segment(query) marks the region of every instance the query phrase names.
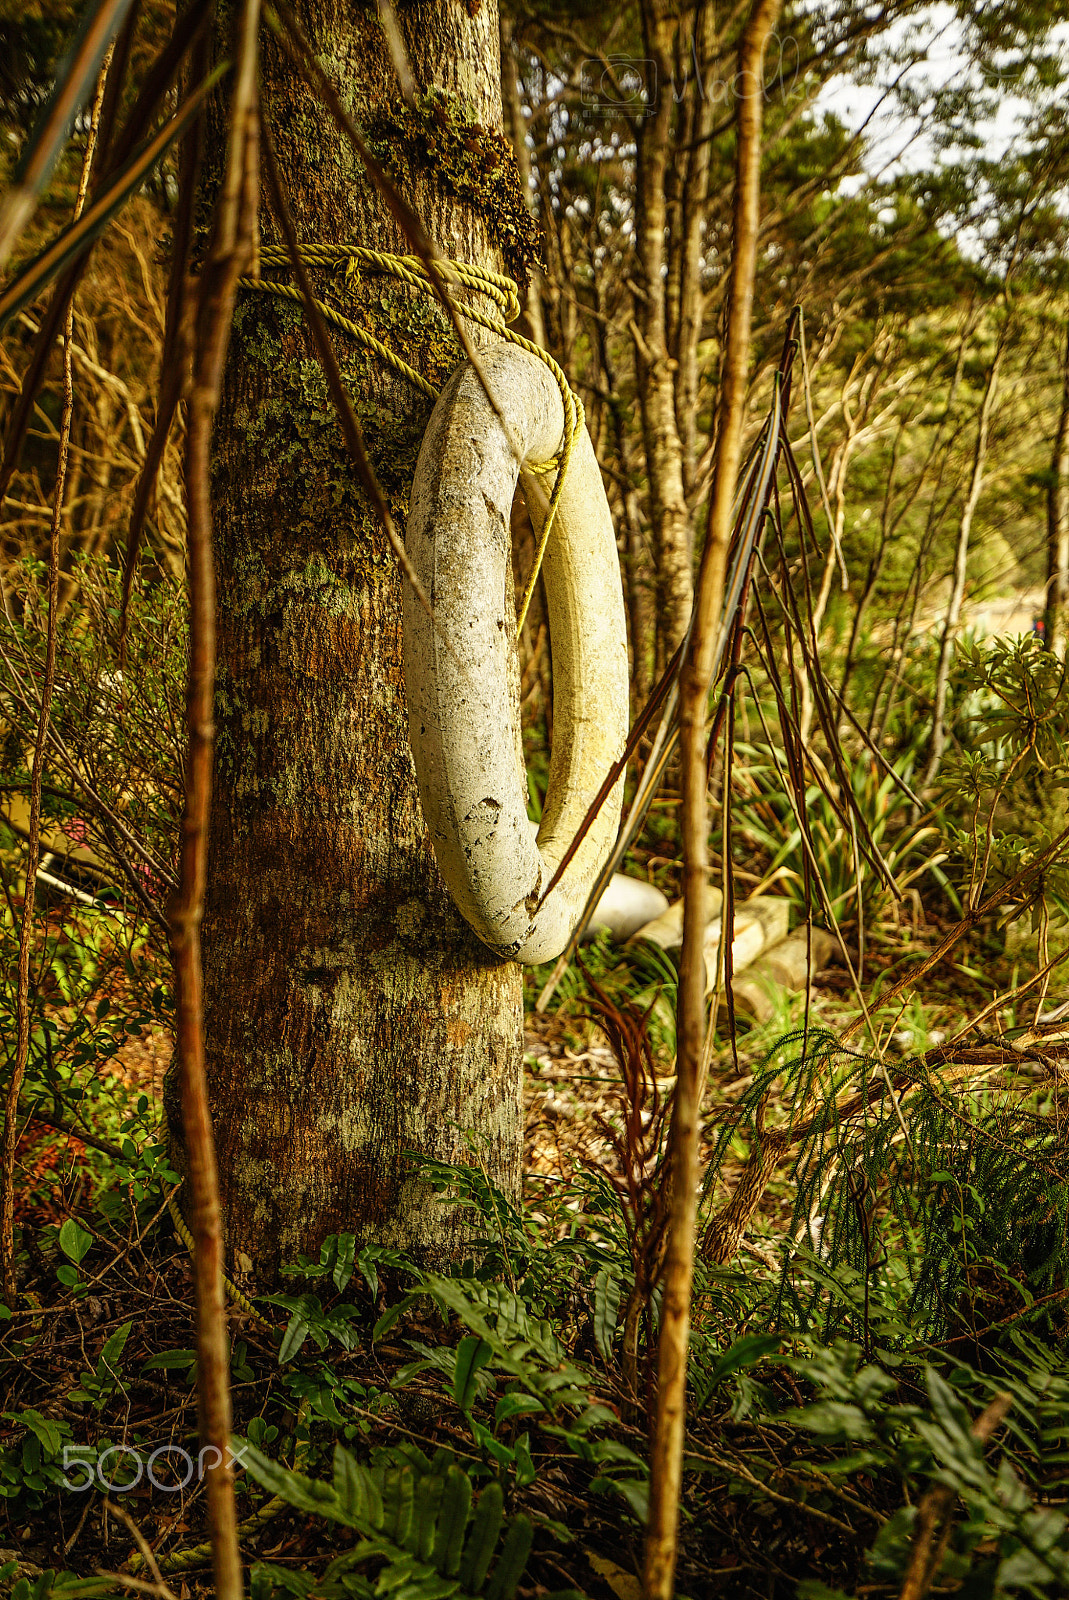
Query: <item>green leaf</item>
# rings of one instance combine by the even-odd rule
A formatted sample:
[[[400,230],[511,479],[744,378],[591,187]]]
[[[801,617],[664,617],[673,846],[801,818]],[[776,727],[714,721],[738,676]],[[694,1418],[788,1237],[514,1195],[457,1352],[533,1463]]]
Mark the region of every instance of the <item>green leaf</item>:
[[[603,1476],[591,1480],[590,1487],[594,1492],[617,1493],[625,1498],[637,1520],[644,1526],[648,1521],[649,1513],[649,1484],[647,1479],[626,1479]]]
[[[493,1348],[485,1339],[471,1335],[462,1339],[457,1349],[453,1385],[453,1395],[460,1409],[465,1412],[470,1411],[477,1397],[478,1387],[477,1374],[493,1357]]]
[[[250,1441],[234,1437],[231,1447],[236,1459],[240,1461],[250,1475],[274,1496],[278,1496],[297,1509],[318,1514],[347,1526],[356,1526],[347,1510],[341,1506],[334,1488],[330,1485],[291,1471],[264,1455]]]
[[[250,1579],[251,1600],[274,1600],[279,1592],[296,1596],[301,1600],[320,1587],[319,1581],[309,1574],[279,1567],[271,1563],[257,1561],[251,1570]],[[325,1577],[332,1577],[339,1563],[332,1563]]]
[[[372,1334],[372,1344],[376,1342],[397,1323],[409,1308],[413,1304],[424,1296],[425,1290],[420,1289],[408,1293],[394,1306],[387,1309],[377,1321]]]
[[[369,1288],[373,1298],[378,1295],[378,1277],[375,1262],[376,1258],[374,1246],[366,1246],[361,1251],[356,1259],[356,1264],[359,1268]]]
[[[416,1553],[421,1561],[428,1562],[431,1557],[444,1486],[444,1478],[438,1473],[428,1473],[422,1479],[420,1485],[420,1511],[418,1531],[418,1545]]]
[[[773,1334],[755,1334],[744,1336],[736,1341],[722,1354],[708,1379],[708,1393],[727,1376],[734,1372],[755,1366],[767,1355],[778,1349],[782,1342],[780,1336]]]
[[[280,1366],[289,1361],[301,1350],[310,1330],[310,1322],[305,1309],[296,1309],[292,1314],[288,1324],[279,1351],[278,1359]]]
[[[370,1472],[339,1444],[334,1449],[334,1491],[339,1505],[353,1527],[365,1527],[376,1530],[383,1526],[383,1505],[379,1491]]]
[[[2,1412],[3,1418],[21,1425],[26,1428],[36,1437],[47,1454],[53,1457],[59,1454],[64,1436],[69,1437],[70,1429],[67,1424],[44,1418],[37,1410],[31,1409],[19,1413],[15,1412]]]
[[[339,1293],[345,1289],[353,1274],[355,1258],[355,1236],[350,1233],[341,1233],[337,1240],[337,1258],[334,1266],[333,1279],[335,1286]]]
[[[529,1449],[530,1438],[529,1433],[525,1432],[516,1439],[513,1449],[517,1483],[519,1487],[524,1487],[534,1482],[537,1475],[537,1470],[534,1466]]]
[[[132,1327],[132,1322],[128,1321],[115,1331],[104,1345],[101,1355],[101,1360],[112,1370],[120,1358],[124,1349]]]
[[[255,1448],[235,1439],[233,1447],[255,1479],[294,1506],[355,1526],[361,1537],[353,1547],[335,1558],[318,1581],[294,1572],[284,1583],[266,1563],[253,1568],[252,1596],[267,1600],[280,1589],[303,1597],[321,1593],[328,1600],[343,1600],[344,1596],[401,1600],[465,1600],[483,1593],[491,1600],[512,1600],[530,1550],[533,1532],[528,1518],[518,1517],[507,1530],[488,1589],[485,1582],[503,1524],[504,1494],[496,1480],[485,1487],[470,1518],[472,1491],[469,1477],[453,1463],[442,1477],[417,1447],[377,1451],[377,1466],[370,1472],[341,1447],[335,1450],[333,1491],[269,1461]],[[357,1570],[375,1562],[373,1580]],[[439,1451],[434,1462],[439,1465],[448,1452]]]
[[[477,1593],[485,1580],[503,1521],[504,1496],[500,1483],[495,1480],[489,1483],[480,1494],[471,1528],[464,1551],[458,1575],[461,1587],[470,1593]]]
[[[487,1600],[511,1600],[517,1588],[529,1555],[533,1539],[533,1528],[529,1519],[522,1515],[515,1518],[507,1532],[487,1591]]]
[[[395,1542],[409,1553],[416,1554],[419,1544],[419,1531],[415,1514],[415,1499],[416,1475],[412,1465],[405,1465],[400,1470],[397,1481],[396,1514],[393,1536]]]
[[[453,1597],[462,1600],[455,1580],[438,1576],[429,1569],[413,1562],[399,1563],[381,1574],[376,1585],[376,1596],[390,1594],[394,1600],[449,1600]]]
[[[175,1349],[157,1353],[148,1358],[144,1363],[143,1370],[177,1370],[189,1368],[196,1361],[196,1351],[189,1349]]]
[[[506,1467],[513,1465],[515,1460],[515,1454],[512,1448],[502,1441],[495,1438],[493,1434],[474,1417],[469,1418],[474,1440],[480,1450],[484,1451],[500,1464]]]
[[[81,1578],[73,1573],[60,1573],[49,1593],[52,1600],[56,1600],[62,1596],[66,1600],[88,1600],[88,1597],[99,1597],[99,1600],[120,1600],[120,1596],[116,1593],[114,1581],[106,1578]]]
[[[79,1264],[95,1240],[93,1234],[82,1228],[74,1218],[67,1218],[61,1226],[58,1240],[60,1248],[71,1261]]]
[[[497,1403],[495,1410],[495,1427],[517,1415],[539,1412],[545,1409],[543,1403],[535,1396],[515,1390],[509,1390]]]
[[[450,1466],[446,1474],[431,1561],[435,1569],[449,1576],[455,1576],[460,1562],[472,1493],[471,1481],[458,1467]]]
[[[825,1400],[803,1408],[793,1408],[783,1413],[784,1419],[796,1426],[803,1427],[831,1442],[852,1441],[867,1441],[875,1438],[873,1427],[860,1407],[844,1402]]]
[[[617,1326],[619,1306],[621,1297],[621,1286],[619,1276],[603,1268],[596,1276],[595,1287],[594,1335],[598,1350],[607,1366],[611,1366],[613,1362],[613,1335]]]
[[[339,1431],[346,1426],[346,1419],[338,1409],[331,1387],[323,1386],[316,1390],[312,1391],[313,1404],[317,1412],[334,1427]]]

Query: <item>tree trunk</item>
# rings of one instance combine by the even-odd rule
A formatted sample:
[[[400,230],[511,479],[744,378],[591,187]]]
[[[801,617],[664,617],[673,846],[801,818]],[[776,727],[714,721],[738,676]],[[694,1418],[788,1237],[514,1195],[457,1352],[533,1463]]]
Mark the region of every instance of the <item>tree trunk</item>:
[[[383,530],[358,483],[300,310],[263,294],[246,294],[239,305],[214,443],[213,507],[219,587],[218,731],[209,884],[204,924],[207,1059],[228,1243],[235,1264],[263,1281],[332,1232],[351,1231],[440,1261],[463,1244],[458,1219],[411,1175],[410,1150],[448,1161],[467,1159],[469,1131],[491,1181],[515,1197],[520,1179],[522,1021],[521,970],[492,956],[464,925],[442,885],[424,827],[409,749],[401,657],[401,580]],[[397,8],[397,24],[410,60],[417,96],[406,104],[376,10],[324,0],[300,0],[296,7],[311,44],[377,156],[445,256],[524,276],[534,234],[501,122],[497,7],[438,0]],[[409,247],[351,147],[280,47],[264,40],[263,109],[302,242],[353,242],[401,253]],[[339,332],[334,344],[381,484],[401,528],[430,402]],[[387,276],[314,271],[317,294],[379,337],[439,387],[460,356],[445,316],[428,298]],[[263,206],[263,244],[283,242],[267,195]]]
[[[675,374],[679,363],[669,354],[667,288],[672,276],[665,249],[671,249],[667,189],[673,132],[672,40],[679,21],[665,0],[645,0],[642,9],[645,53],[655,73],[651,86],[649,113],[641,122],[637,140],[636,203],[636,240],[643,290],[631,328],[636,352],[639,402],[643,429],[658,586],[658,629],[664,633],[664,653],[671,654],[687,630],[693,599],[693,557],[691,520],[684,489],[684,454],[675,412]]]
[[[1061,408],[1053,445],[1048,498],[1047,582],[1045,626],[1047,646],[1064,659],[1069,649],[1069,328],[1063,358]]]
[[[885,653],[886,664],[872,695],[866,737],[882,745],[884,730],[889,724],[901,680],[900,669],[905,640],[912,637],[920,605],[927,557],[955,490],[945,498],[940,510],[939,493],[949,464],[952,446],[958,430],[953,427],[941,457],[911,575],[903,590],[893,622],[891,649]],[[974,300],[966,311],[945,407],[941,418],[936,425],[927,456],[918,479],[918,488],[936,460],[945,429],[952,421],[964,371],[967,349],[979,317]],[[888,694],[883,698],[885,683]]]
[[[1000,369],[1009,329],[1009,317],[1007,313],[988,373],[978,419],[977,436],[968,491],[960,520],[951,591],[942,635],[936,675],[934,717],[928,761],[922,782],[925,788],[933,782],[938,772],[947,740],[946,707],[954,643],[960,621],[965,589],[972,522],[984,483],[991,421],[995,406]]]
[[[521,103],[516,52],[513,40],[513,19],[503,12],[500,17],[500,67],[505,128],[513,148],[525,203],[531,205],[531,164],[527,141],[526,124]],[[523,305],[528,327],[519,329],[540,346],[546,348],[546,335],[542,309],[539,266],[532,262],[529,283]]]

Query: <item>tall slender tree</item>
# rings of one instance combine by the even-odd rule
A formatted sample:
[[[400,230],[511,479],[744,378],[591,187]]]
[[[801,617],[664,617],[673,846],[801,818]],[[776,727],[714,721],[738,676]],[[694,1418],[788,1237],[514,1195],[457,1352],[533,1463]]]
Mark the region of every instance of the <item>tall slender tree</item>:
[[[1048,646],[1062,656],[1066,655],[1069,642],[1069,328],[1067,328],[1062,361],[1062,384],[1061,401],[1051,454],[1051,463],[1047,494],[1047,579],[1045,621]]]

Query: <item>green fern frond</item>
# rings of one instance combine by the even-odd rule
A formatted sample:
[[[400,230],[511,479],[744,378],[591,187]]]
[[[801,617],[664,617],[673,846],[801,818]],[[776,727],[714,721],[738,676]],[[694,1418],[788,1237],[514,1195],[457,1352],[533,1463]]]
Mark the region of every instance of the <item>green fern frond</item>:
[[[268,1563],[258,1563],[253,1573],[252,1600],[271,1600],[282,1593],[314,1593],[326,1600],[355,1596],[371,1600],[387,1594],[411,1600],[512,1600],[529,1556],[533,1535],[530,1519],[521,1515],[505,1521],[503,1488],[492,1480],[474,1501],[470,1477],[440,1452],[434,1463],[410,1458],[400,1464],[383,1461],[369,1470],[340,1445],[335,1450],[333,1483],[316,1480],[283,1467],[240,1439],[234,1445],[249,1474],[265,1488],[299,1510],[312,1512],[354,1530],[361,1536],[355,1547],[332,1561],[321,1578],[287,1572]]]

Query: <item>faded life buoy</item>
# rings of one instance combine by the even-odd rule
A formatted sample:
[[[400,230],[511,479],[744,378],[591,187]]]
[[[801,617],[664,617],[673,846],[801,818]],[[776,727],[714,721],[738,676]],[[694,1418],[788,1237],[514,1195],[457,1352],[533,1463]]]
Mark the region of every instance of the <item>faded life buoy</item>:
[[[618,832],[623,778],[608,797],[552,894],[539,902],[611,766],[624,750],[628,725],[628,672],[624,607],[615,536],[601,475],[585,425],[576,437],[543,565],[553,663],[554,709],[550,778],[540,827],[529,821],[515,687],[515,610],[510,552],[510,513],[520,475],[537,536],[544,523],[553,476],[524,471],[524,463],[546,462],[561,449],[565,410],[556,381],[545,363],[514,345],[503,343],[479,354],[480,366],[498,407],[496,411],[470,362],[455,371],[435,405],[416,464],[407,529],[407,551],[434,611],[433,623],[409,584],[403,589],[404,663],[411,745],[424,813],[440,870],[462,914],[487,947],[526,964],[552,960],[563,950]]]

